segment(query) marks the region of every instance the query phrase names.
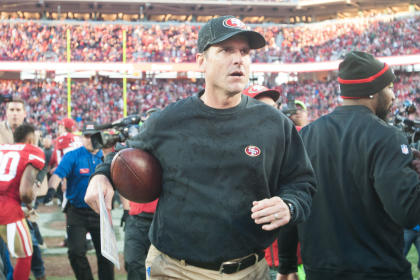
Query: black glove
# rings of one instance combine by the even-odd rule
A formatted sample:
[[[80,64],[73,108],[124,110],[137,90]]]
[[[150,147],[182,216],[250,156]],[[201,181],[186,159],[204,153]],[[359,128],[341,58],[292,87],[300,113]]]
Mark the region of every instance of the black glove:
[[[54,197],[56,192],[54,188],[49,188],[45,196],[44,195],[43,204],[45,204],[51,201]]]
[[[124,225],[128,216],[129,216],[129,212],[128,210],[124,210],[123,214],[121,218],[120,227],[124,227]]]

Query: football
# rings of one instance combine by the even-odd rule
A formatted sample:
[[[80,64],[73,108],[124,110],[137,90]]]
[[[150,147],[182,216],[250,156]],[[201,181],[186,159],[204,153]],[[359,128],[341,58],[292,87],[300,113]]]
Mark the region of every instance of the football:
[[[158,198],[161,192],[162,170],[159,161],[151,154],[143,150],[132,148],[128,148],[118,152],[114,157],[111,166],[111,176],[114,186],[122,196],[131,201],[141,203],[145,203],[150,202]]]

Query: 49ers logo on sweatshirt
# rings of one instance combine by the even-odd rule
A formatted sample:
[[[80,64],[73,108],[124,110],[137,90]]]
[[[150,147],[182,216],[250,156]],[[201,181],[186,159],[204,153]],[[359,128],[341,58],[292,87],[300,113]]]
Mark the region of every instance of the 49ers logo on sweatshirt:
[[[236,18],[230,18],[223,21],[223,25],[224,27],[240,29],[245,29],[246,26],[245,25],[242,21]]]
[[[260,155],[261,154],[261,150],[256,146],[250,145],[246,147],[245,150],[244,150],[247,155],[251,157],[256,157]]]

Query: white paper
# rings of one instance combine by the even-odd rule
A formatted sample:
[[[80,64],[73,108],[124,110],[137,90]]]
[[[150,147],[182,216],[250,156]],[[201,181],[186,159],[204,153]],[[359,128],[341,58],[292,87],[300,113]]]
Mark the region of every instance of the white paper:
[[[119,270],[120,268],[117,243],[115,233],[113,229],[112,223],[112,219],[110,213],[108,213],[105,202],[103,193],[101,188],[99,186],[98,196],[99,194],[100,216],[100,225],[101,247],[101,254],[115,265]]]

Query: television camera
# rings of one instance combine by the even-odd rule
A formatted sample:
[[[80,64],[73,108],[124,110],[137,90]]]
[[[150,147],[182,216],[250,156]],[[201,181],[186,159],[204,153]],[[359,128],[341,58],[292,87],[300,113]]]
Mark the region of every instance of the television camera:
[[[397,109],[394,114],[393,125],[401,130],[407,138],[411,146],[418,148],[418,144],[420,140],[420,121],[416,120],[412,120],[408,118],[408,115],[416,112],[416,108],[414,104],[409,101],[405,101],[401,110]]]
[[[113,146],[119,142],[123,142],[136,136],[139,132],[139,124],[142,120],[141,116],[137,115],[131,115],[111,123],[98,125],[94,128],[99,131],[93,134],[91,137],[92,144],[95,149],[109,148]],[[114,129],[115,133],[111,133],[107,131],[105,131],[109,129]]]

